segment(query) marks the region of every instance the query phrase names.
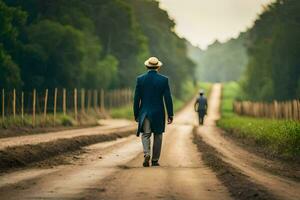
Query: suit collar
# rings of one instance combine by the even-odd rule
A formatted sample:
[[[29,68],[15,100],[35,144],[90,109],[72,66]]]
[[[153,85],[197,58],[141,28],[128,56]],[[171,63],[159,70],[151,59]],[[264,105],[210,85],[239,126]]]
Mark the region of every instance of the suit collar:
[[[157,71],[155,70],[148,70],[148,73],[157,73]]]

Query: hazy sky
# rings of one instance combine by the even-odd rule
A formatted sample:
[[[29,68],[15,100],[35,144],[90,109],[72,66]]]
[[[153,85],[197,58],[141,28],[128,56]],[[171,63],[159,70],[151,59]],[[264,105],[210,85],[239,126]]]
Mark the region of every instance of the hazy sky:
[[[176,32],[181,36],[189,40],[192,44],[200,46],[201,48],[205,48],[210,44],[217,39],[220,41],[225,41],[232,37],[236,37],[240,32],[245,30],[252,25],[254,20],[257,18],[258,14],[262,12],[263,6],[273,1],[274,0],[159,0],[162,8],[168,11],[169,15],[176,21]]]

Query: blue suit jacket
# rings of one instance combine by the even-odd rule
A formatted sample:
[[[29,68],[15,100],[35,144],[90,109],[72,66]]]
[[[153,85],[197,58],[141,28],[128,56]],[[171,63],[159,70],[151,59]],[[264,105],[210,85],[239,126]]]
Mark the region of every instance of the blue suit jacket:
[[[168,78],[159,74],[157,71],[151,70],[146,73],[142,75],[140,75],[137,79],[134,98],[134,113],[135,119],[139,122],[137,134],[139,134],[142,130],[142,126],[145,118],[147,117],[150,122],[152,132],[156,134],[162,134],[165,130],[165,117],[164,100],[167,109],[168,117],[173,117],[173,104],[169,85]]]

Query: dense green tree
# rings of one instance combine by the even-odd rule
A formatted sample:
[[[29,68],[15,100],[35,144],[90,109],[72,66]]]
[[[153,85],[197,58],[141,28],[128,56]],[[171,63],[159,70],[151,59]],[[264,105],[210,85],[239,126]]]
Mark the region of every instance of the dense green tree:
[[[169,15],[166,11],[159,8],[159,3],[155,1],[145,0],[130,0],[132,6],[141,28],[146,37],[147,35],[150,52],[151,55],[159,57],[162,61],[164,65],[161,69],[161,71],[170,77],[172,82],[173,90],[177,96],[185,95],[186,94],[181,94],[183,83],[188,80],[193,80],[194,69],[195,65],[192,61],[187,55],[186,41],[183,39],[178,37],[174,31],[175,25],[174,21],[170,19]]]
[[[6,63],[4,69],[9,71],[5,72],[0,81],[9,80],[17,80],[17,77],[24,82],[24,89],[29,90],[33,88],[74,87],[101,88],[116,88],[133,86],[137,75],[145,71],[143,63],[150,55],[155,55],[162,59],[165,65],[161,70],[171,78],[178,97],[184,83],[189,79],[193,78],[194,64],[187,56],[186,41],[178,37],[174,31],[175,24],[169,17],[167,13],[159,8],[158,2],[145,0],[140,1],[116,0],[53,0],[49,1],[39,0],[3,0],[5,4],[1,0],[2,4],[9,8],[14,9],[28,16],[26,21],[25,17],[20,25],[16,26],[19,33],[14,36],[16,42],[6,46],[2,45],[1,54],[2,61]],[[9,12],[2,15],[9,18]],[[17,81],[15,85],[22,86]],[[4,31],[0,30],[0,34],[4,34]],[[6,39],[2,41],[10,41]]]
[[[115,87],[124,87],[134,85],[134,77],[141,72],[139,65],[148,55],[148,47],[146,43],[146,39],[141,33],[135,20],[130,6],[126,1],[114,0],[88,0],[84,1],[78,0],[55,0],[51,1],[35,0],[26,1],[18,0],[7,0],[7,3],[14,6],[20,6],[29,13],[29,18],[28,22],[33,24],[39,21],[46,19],[56,22],[64,26],[67,25],[83,33],[83,37],[88,38],[99,38],[95,40],[101,50],[96,52],[99,62],[93,64],[97,69],[99,75],[101,63],[101,59],[106,65],[110,65],[111,70],[106,66],[107,72],[103,71],[100,75],[105,74],[108,76],[99,76],[97,85],[104,84],[102,87],[114,86]],[[83,82],[85,86],[91,86],[90,79],[87,79]],[[87,69],[88,74],[96,74],[91,73],[92,69]],[[89,68],[89,66],[83,66],[83,68]],[[109,59],[112,63],[107,63]],[[117,61],[112,58],[116,57]],[[91,49],[94,47],[86,47]],[[116,69],[115,65],[119,65]],[[117,75],[119,77],[113,77]],[[94,76],[93,80],[96,80]],[[99,81],[103,79],[104,81]]]
[[[0,86],[0,87],[7,88],[15,88],[20,86],[22,82],[21,81],[20,71],[17,65],[12,61],[11,56],[7,55],[1,46],[0,44]]]
[[[37,23],[30,25],[27,30],[28,32],[28,40],[29,42],[25,47],[26,56],[23,62],[24,64],[22,68],[22,77],[29,88],[38,86],[43,87],[74,87],[80,85],[82,78],[82,70],[80,63],[84,56],[83,43],[83,36],[81,32],[68,25],[64,25],[48,20],[42,20]]]
[[[15,51],[15,49],[19,48],[18,39],[19,31],[20,27],[24,24],[26,17],[26,13],[22,12],[19,8],[9,7],[1,0],[0,1],[0,87],[11,88],[16,87],[20,87],[22,84],[19,67],[14,61],[12,57]]]
[[[109,0],[99,1],[93,0],[93,11],[90,13],[95,22],[95,28],[96,34],[100,37],[102,41],[106,41],[103,43],[104,49],[104,53],[114,55],[119,60],[118,77],[115,84],[120,87],[131,86],[135,83],[135,78],[141,71],[140,65],[144,59],[148,56],[148,47],[146,43],[146,39],[139,29],[138,24],[132,11],[130,4],[124,0]]]
[[[249,31],[249,40],[248,44],[249,63],[248,63],[246,75],[243,81],[243,88],[248,99],[255,100],[271,100],[275,99],[280,100],[285,100],[297,98],[300,98],[299,88],[300,76],[300,15],[299,11],[300,7],[300,2],[295,0],[278,0],[267,7],[265,11],[256,21],[253,27]]]

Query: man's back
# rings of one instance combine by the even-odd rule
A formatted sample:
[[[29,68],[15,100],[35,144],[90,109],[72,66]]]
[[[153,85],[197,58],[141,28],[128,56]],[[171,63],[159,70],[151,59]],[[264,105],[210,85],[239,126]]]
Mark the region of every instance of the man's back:
[[[143,63],[149,71],[142,75],[140,75],[137,79],[134,97],[134,103],[133,107],[135,120],[138,122],[137,137],[142,133],[142,141],[144,154],[144,158],[143,167],[149,167],[149,163],[151,156],[150,148],[151,138],[152,133],[154,134],[154,138],[152,152],[152,166],[159,166],[158,159],[159,161],[160,156],[162,140],[162,135],[165,130],[165,116],[164,101],[166,106],[168,114],[168,123],[171,124],[173,120],[173,106],[171,94],[169,85],[168,78],[158,73],[159,68],[162,66],[162,62],[155,57],[151,57]]]
[[[155,109],[163,109],[163,96],[167,86],[168,82],[168,78],[156,72],[157,71],[150,71],[138,77],[138,80],[137,80],[140,93],[141,103],[141,109],[149,109],[149,111]]]
[[[198,110],[206,110],[207,108],[207,100],[204,96],[200,96],[198,99]]]
[[[164,99],[167,108],[168,116],[171,117],[173,116],[173,105],[169,85],[167,76],[160,75],[157,71],[153,70],[149,70],[148,72],[138,77],[135,91],[134,104],[134,113],[136,120],[140,122],[140,127],[143,123],[145,118],[149,119],[152,125],[151,126],[153,133],[160,133],[164,132],[165,126],[165,118]],[[140,129],[137,131],[141,131]]]

